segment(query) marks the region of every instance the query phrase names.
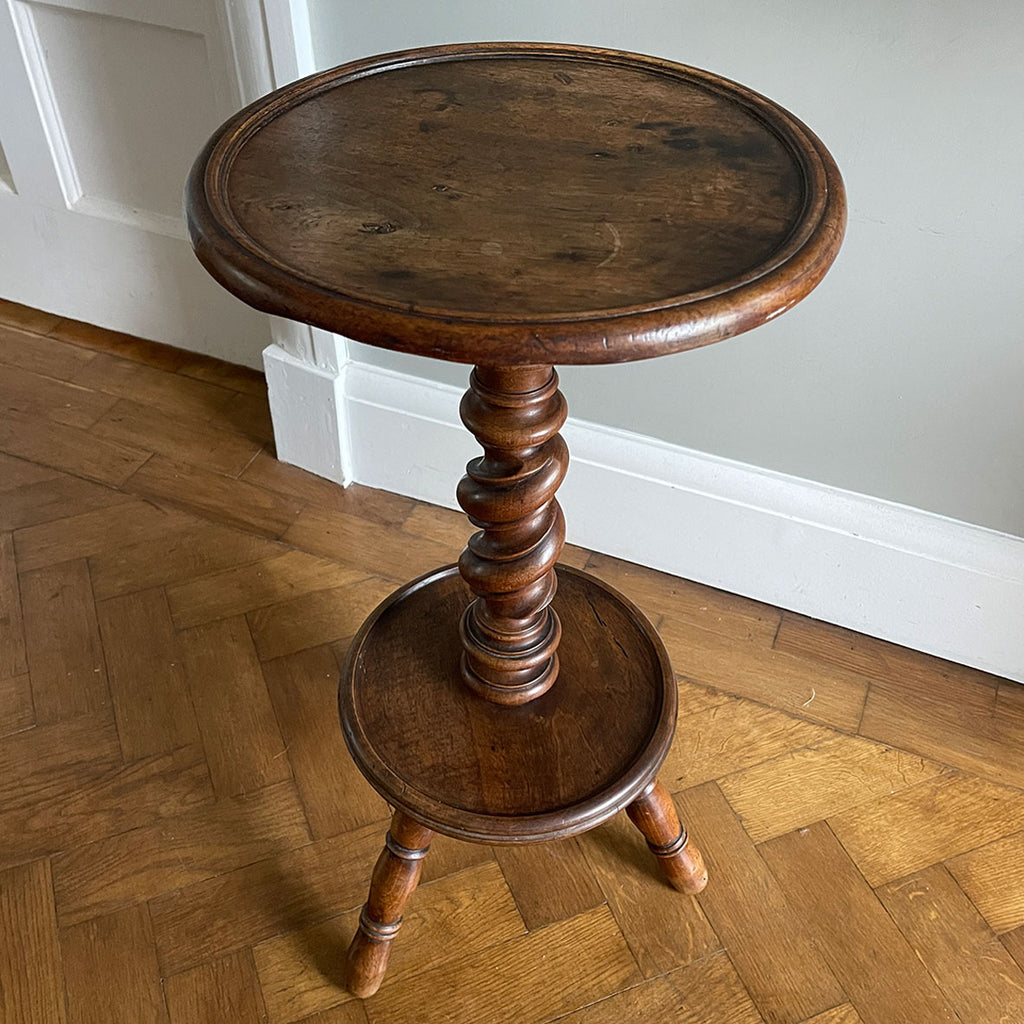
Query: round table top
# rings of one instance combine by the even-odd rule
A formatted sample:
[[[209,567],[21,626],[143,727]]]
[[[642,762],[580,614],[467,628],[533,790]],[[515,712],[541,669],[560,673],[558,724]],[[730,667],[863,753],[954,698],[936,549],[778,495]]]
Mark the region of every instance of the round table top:
[[[225,287],[256,308],[325,328],[377,346],[458,361],[481,363],[603,363],[645,358],[707,344],[757,326],[797,303],[820,281],[838,251],[846,221],[841,175],[823,145],[800,121],[764,97],[712,74],[663,60],[615,51],[546,44],[471,44],[409,51],[358,61],[287,86],[238,113],[215,134],[194,165],[185,196],[190,233],[199,259]]]

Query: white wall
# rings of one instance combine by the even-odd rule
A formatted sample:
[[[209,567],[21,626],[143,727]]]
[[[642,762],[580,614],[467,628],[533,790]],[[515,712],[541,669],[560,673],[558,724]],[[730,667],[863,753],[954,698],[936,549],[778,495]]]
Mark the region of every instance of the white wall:
[[[515,3],[309,0],[317,63],[321,68],[374,52],[465,39],[542,39],[634,49],[708,68],[760,90],[806,120],[834,153],[847,181],[851,213],[846,245],[826,282],[803,305],[760,330],[709,348],[643,363],[559,371],[575,416],[1024,537],[1024,3],[999,0],[975,8],[948,1],[836,4],[807,0],[700,2],[653,0],[519,0]],[[356,360],[463,385],[467,369],[352,345]]]

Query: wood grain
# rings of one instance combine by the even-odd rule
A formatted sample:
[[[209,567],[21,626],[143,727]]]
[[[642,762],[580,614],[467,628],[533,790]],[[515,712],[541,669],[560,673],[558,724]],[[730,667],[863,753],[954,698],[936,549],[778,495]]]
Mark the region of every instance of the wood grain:
[[[1024,1018],[1024,973],[989,929],[970,901],[942,865],[935,865],[912,876],[879,889],[878,896],[933,977],[937,979],[947,999],[964,1024],[999,1024]]]
[[[824,742],[792,752],[721,779],[719,785],[753,840],[759,842],[840,812],[884,794],[889,795],[941,774],[942,766],[900,751],[878,746],[856,737],[839,736]]]
[[[365,1007],[371,1024],[433,1024],[457,1019],[474,1020],[486,1019],[492,1024],[536,1024],[595,1001],[639,979],[635,963],[607,907],[601,907],[538,931],[505,942],[390,985]],[[447,999],[427,1002],[421,997],[425,989],[450,993]]]
[[[390,816],[385,803],[371,788],[355,767],[346,749],[336,713],[337,701],[338,668],[334,653],[327,647],[319,647],[264,663],[263,672],[313,836],[320,839],[376,822],[384,823]]]
[[[649,978],[679,966],[694,962],[720,948],[720,942],[695,899],[669,888],[643,838],[623,814],[579,837],[578,841],[607,900],[616,922],[644,976]]]
[[[741,980],[724,952],[714,953],[691,965],[680,968],[630,988],[574,1012],[561,1019],[566,1024],[618,1024],[635,1021],[670,1021],[674,1024],[708,1024],[710,1011],[716,1024],[762,1024],[763,1019],[751,1001]]]
[[[199,626],[181,633],[190,694],[197,716],[215,791],[221,796],[237,795],[291,778],[291,769],[245,618],[237,617]]]
[[[0,536],[0,679],[27,673],[22,607],[12,534],[4,531]]]
[[[779,627],[780,613],[772,606],[674,577],[662,572],[601,553],[594,553],[586,563],[586,569],[617,588],[652,617],[658,616],[695,625],[704,630],[734,639],[758,642],[770,646]]]
[[[124,483],[124,487],[136,494],[180,508],[194,515],[228,526],[242,528],[255,535],[277,538],[285,532],[300,512],[302,504],[294,500],[206,469],[160,455],[155,455]]]
[[[1002,688],[996,677],[944,664],[944,671],[904,676],[897,681],[879,680],[873,683],[865,706],[861,734],[877,742],[900,745],[919,754],[951,764],[1000,784],[1024,788],[1024,706],[1019,699],[1001,698]]]
[[[577,840],[570,839],[552,843],[531,844],[523,846],[508,845],[495,848],[495,857],[515,896],[516,904],[528,929],[532,931],[591,909],[606,901]]]
[[[1024,925],[1011,932],[1005,933],[999,938],[1005,948],[1015,960],[1018,966],[1024,969]]]
[[[772,650],[762,642],[755,640],[742,643],[678,619],[662,619],[659,629],[676,672],[687,680],[765,704],[792,715],[852,733],[857,731],[868,687],[867,679],[841,669],[821,667]]]
[[[160,587],[101,602],[96,606],[112,699],[123,756],[129,762],[151,754],[170,752],[177,747],[197,742],[200,736],[188,689],[181,647],[172,625],[165,593]]]
[[[115,400],[106,395],[8,365],[0,376],[0,401],[8,413],[19,413],[50,420],[58,424],[85,429],[91,427],[113,404]]]
[[[830,826],[869,883],[874,887],[999,839],[1013,829],[1013,822],[1024,822],[1024,793],[952,769],[935,778],[890,795],[886,795],[828,818]]]
[[[131,443],[133,438],[144,435],[151,451],[228,476],[237,476],[260,450],[261,444],[236,434],[219,429],[213,424],[205,423],[179,415],[172,417],[163,412],[127,399],[121,399],[92,426],[91,435],[116,443]]]
[[[132,501],[131,497],[104,485],[51,470],[44,479],[6,491],[0,507],[0,530],[15,530],[30,526],[62,519],[85,512],[122,504]]]
[[[956,857],[948,861],[949,870],[994,931],[998,934],[1011,931],[1024,924],[1024,831],[1018,831],[992,843]]]
[[[417,888],[406,909],[381,991],[400,984],[403,980],[446,963],[456,961],[524,933],[525,927],[498,866],[491,862]],[[286,1024],[351,998],[340,985],[345,950],[358,922],[357,909],[329,920],[264,942],[253,948],[270,1024]]]
[[[0,451],[50,467],[113,486],[121,485],[152,454],[132,444],[132,439],[121,441],[105,439],[92,433],[51,421],[46,418],[10,411],[0,418]]]
[[[8,735],[28,728],[35,724],[35,720],[29,675],[25,674],[0,678],[0,736]]]
[[[206,962],[188,971],[168,977],[165,981],[165,996],[172,1024],[201,1024],[217,1022],[231,1022],[235,1024],[262,1024],[267,1019],[250,951],[246,950]]]
[[[61,930],[60,937],[66,976],[69,1024],[167,1024],[168,1019],[148,914],[144,906],[135,906]]]
[[[93,357],[82,364],[70,379],[77,385],[116,398],[124,398],[176,416],[187,416],[207,420],[221,411],[234,396],[232,392],[220,387],[177,374],[169,374],[155,367],[105,353],[95,353]]]
[[[309,842],[311,836],[293,783],[283,782],[245,796],[223,799],[99,841],[88,848],[70,849],[53,859],[54,895],[61,925],[74,924],[232,870]]]
[[[344,512],[327,512],[315,506],[304,510],[282,537],[285,542],[308,552],[332,559],[357,569],[403,582],[452,561],[452,553],[446,544],[423,539],[416,544],[395,544],[391,542],[391,533],[386,527]]]
[[[0,953],[0,1008],[9,1024],[66,1024],[61,953],[52,902],[50,875],[47,861],[40,860],[0,871],[0,932],[6,939]]]
[[[0,323],[0,363],[19,367],[41,375],[66,381],[73,380],[76,372],[95,357],[94,353],[30,331],[20,329],[7,323]]]
[[[204,576],[168,588],[168,599],[175,625],[180,629],[282,603],[305,594],[351,584],[366,578],[364,573],[300,551],[278,550],[271,557]]]
[[[126,505],[89,511],[56,521],[43,523],[16,531],[15,542],[19,569],[23,572],[76,559],[95,556],[110,551],[118,551],[139,541],[152,543],[175,529],[192,525],[191,520],[180,512],[163,508],[148,502],[133,500]],[[98,597],[111,596],[100,591]]]
[[[866,1024],[957,1023],[956,1015],[917,956],[825,824],[819,823],[762,844],[760,851],[796,912],[805,920],[813,941]],[[856,936],[872,936],[866,944]]]
[[[312,592],[275,605],[250,612],[247,616],[259,656],[264,661],[289,655],[313,647],[339,640],[349,641],[368,614],[395,589],[394,583],[375,577],[366,577],[347,586]]]
[[[710,782],[680,794],[677,800],[682,819],[698,837],[713,881],[700,898],[701,907],[726,948],[755,1005],[768,1024],[795,1024],[843,1000],[843,991],[815,947],[812,936],[749,839],[716,784]]]
[[[80,559],[22,574],[20,579],[27,654],[36,719],[40,724],[83,714],[109,706],[110,700],[104,654],[99,632],[88,564]]]
[[[836,736],[832,730],[760,705],[734,699],[727,699],[705,710],[683,715],[678,722],[672,748],[658,776],[670,790],[678,790],[745,769],[804,747],[824,742]]]

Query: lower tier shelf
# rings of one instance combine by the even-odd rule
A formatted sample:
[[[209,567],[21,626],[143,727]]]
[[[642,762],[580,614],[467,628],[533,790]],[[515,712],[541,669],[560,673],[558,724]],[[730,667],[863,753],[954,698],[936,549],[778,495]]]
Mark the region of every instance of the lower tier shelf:
[[[389,802],[433,830],[462,839],[490,843],[542,841],[589,830],[633,801],[651,780],[667,754],[676,721],[677,691],[667,654],[652,625],[635,606],[615,590],[585,572],[558,565],[558,591],[552,604],[562,622],[559,677],[548,693],[521,707],[500,706],[475,695],[460,680],[458,622],[472,595],[454,566],[436,570],[397,590],[371,614],[352,643],[340,680],[339,705],[344,736],[355,762],[374,788]]]

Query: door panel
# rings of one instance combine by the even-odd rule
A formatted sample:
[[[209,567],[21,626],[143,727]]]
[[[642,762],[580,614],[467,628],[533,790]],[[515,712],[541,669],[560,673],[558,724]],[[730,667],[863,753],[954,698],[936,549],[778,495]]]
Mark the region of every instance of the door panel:
[[[0,10],[0,135],[6,158],[0,164],[0,218],[6,243],[0,249],[0,295],[63,315],[258,366],[270,335],[267,319],[244,306],[213,283],[190,254],[181,213],[182,186],[192,159],[213,129],[241,103],[228,2],[132,0],[6,0]]]

